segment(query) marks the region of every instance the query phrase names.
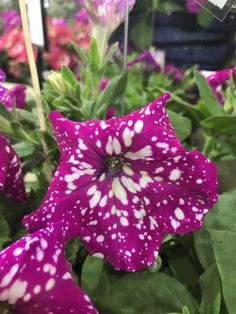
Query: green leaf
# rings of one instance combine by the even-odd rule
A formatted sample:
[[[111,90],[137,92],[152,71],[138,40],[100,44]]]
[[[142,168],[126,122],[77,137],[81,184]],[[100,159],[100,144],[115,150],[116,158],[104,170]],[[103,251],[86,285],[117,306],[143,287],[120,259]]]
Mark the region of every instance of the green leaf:
[[[101,60],[96,40],[93,38],[91,41],[89,51],[89,55],[90,71],[93,73],[98,73],[99,71]]]
[[[82,243],[79,237],[75,238],[68,243],[66,247],[66,258],[70,263],[75,264],[76,262],[77,255],[80,248],[81,246],[82,248]]]
[[[209,229],[215,229],[223,231],[231,231],[236,233],[236,189],[233,189],[225,193],[221,194],[217,203],[213,209],[209,212],[205,220],[205,227]]]
[[[188,137],[191,134],[192,126],[191,120],[187,118],[182,116],[183,115],[178,114],[173,111],[168,110],[168,115],[173,126],[180,140],[182,141]]]
[[[20,157],[26,157],[32,155],[34,152],[34,147],[33,145],[26,142],[22,142],[18,143],[14,145],[13,146],[15,150]]]
[[[0,116],[1,116],[5,119],[9,121],[12,121],[13,118],[11,112],[8,110],[7,109],[0,101]]]
[[[34,125],[38,126],[38,119],[37,115],[29,111],[22,109],[16,109],[16,114],[19,121],[23,120],[34,124]]]
[[[114,54],[118,47],[119,43],[117,42],[113,44],[112,45],[109,49],[108,53],[106,54],[105,59],[103,65],[103,67],[107,65],[111,60]]]
[[[81,95],[81,90],[80,85],[77,81],[74,87],[73,86],[74,95],[76,99],[78,104],[82,104]]]
[[[86,291],[87,291],[94,301],[98,302],[102,302],[105,296],[111,288],[112,283],[113,283],[119,278],[116,278],[115,273],[116,273],[110,265],[109,265],[103,260],[99,258],[88,256],[85,261],[83,265],[81,280],[81,287]],[[114,275],[111,273],[114,272]]]
[[[216,117],[211,117],[203,120],[202,119],[201,124],[203,128],[211,130],[211,132],[216,135],[225,134],[231,135],[235,133],[233,132],[236,132],[236,117],[234,116],[214,116]]]
[[[158,7],[159,12],[165,13],[167,12],[182,11],[182,6],[172,1],[168,1],[164,0],[166,1],[160,1],[159,9]]]
[[[8,121],[8,120],[4,118],[0,115],[0,131],[3,133],[10,134],[8,135],[12,135],[14,134],[14,130],[13,132],[10,121]]]
[[[95,109],[94,111],[97,116],[98,117],[103,114],[108,107],[112,105],[113,105],[116,100],[117,97],[124,93],[127,83],[127,72],[124,72],[123,74],[115,76],[109,81],[108,85],[104,91],[100,94],[95,104]]]
[[[74,85],[78,84],[78,81],[71,70],[66,66],[62,65],[61,71],[63,79],[67,81],[71,86],[76,86]]]
[[[152,8],[153,10],[157,10],[159,5],[159,0],[152,0]]]
[[[219,274],[218,269],[215,263],[208,268],[200,278],[200,283],[202,292],[202,296],[200,308],[200,312],[206,314],[220,314],[221,300],[221,282]]]
[[[10,241],[10,236],[9,238],[10,230],[8,224],[3,216],[0,213],[0,249],[2,249],[2,247],[6,242]]]
[[[71,43],[73,48],[74,48],[76,52],[79,56],[81,59],[84,66],[88,66],[89,62],[88,56],[83,48],[82,48],[75,42],[73,42]]]
[[[236,245],[235,247],[236,239],[236,189],[233,189],[221,195],[218,202],[211,212],[207,216],[205,221],[205,225],[211,236],[213,248],[217,266],[219,271],[222,282],[222,286],[224,299],[226,305],[229,313],[236,313],[235,285],[236,271],[235,263],[236,257]]]
[[[221,277],[224,299],[229,313],[236,313],[235,285],[236,271],[235,263],[236,257],[236,232],[217,230],[210,230],[210,231],[213,242],[213,247],[216,259],[218,269]],[[234,208],[235,212],[235,205]]]
[[[203,228],[193,234],[194,238],[194,244],[197,255],[200,262],[204,269],[206,269],[211,266],[215,262],[215,258],[213,248],[212,240],[209,231],[204,228]]]
[[[153,30],[151,26],[149,26],[145,20],[146,19],[141,19],[135,24],[136,25],[132,27],[130,36],[136,47],[140,49],[143,49],[151,45],[153,37]],[[145,36],[141,36],[140,34],[145,34]]]
[[[189,310],[185,305],[182,310],[182,314],[191,314]]]
[[[124,275],[122,278],[118,279],[112,287],[106,299],[106,312],[110,314],[161,314],[171,312],[182,312],[183,307],[186,306],[191,314],[199,313],[198,306],[196,302],[186,288],[173,278],[163,273],[158,272],[154,273],[151,273],[147,271],[142,271],[140,272],[132,273]]]
[[[167,252],[169,265],[175,279],[186,286],[194,286],[198,281],[198,274],[196,271],[194,263],[193,263],[189,257],[187,250],[180,247],[178,247],[172,249]]]
[[[205,106],[205,107],[212,116],[222,115],[224,113],[223,110],[220,106],[215,95],[207,81],[205,77],[197,71],[195,71],[195,80],[199,90],[201,98],[202,99]]]
[[[201,27],[205,27],[209,26],[209,25],[212,21],[214,17],[209,12],[205,10],[202,10],[198,13],[197,18],[198,22]]]

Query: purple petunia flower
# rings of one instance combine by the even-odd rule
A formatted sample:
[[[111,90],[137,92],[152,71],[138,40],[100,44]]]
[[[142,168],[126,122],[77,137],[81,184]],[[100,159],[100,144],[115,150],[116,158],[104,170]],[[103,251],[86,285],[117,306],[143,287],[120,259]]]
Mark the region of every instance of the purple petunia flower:
[[[94,256],[104,258],[116,268],[131,271],[147,268],[155,261],[164,236],[169,233],[188,233],[201,227],[204,216],[217,200],[217,178],[215,165],[198,151],[186,152],[176,135],[169,121],[165,108],[166,103],[169,98],[169,94],[164,94],[152,103],[141,109],[122,117],[114,117],[107,121],[95,120],[84,122],[74,122],[67,119],[57,112],[52,112],[50,116],[61,153],[61,160],[42,205],[37,211],[25,217],[24,222],[26,228],[32,231],[46,226],[58,221],[62,221],[64,226],[64,234],[67,240],[76,236],[80,236],[89,253]]]
[[[13,313],[22,314],[47,314],[51,313],[58,314],[67,314],[71,313],[78,314],[95,314],[97,313],[90,300],[73,280],[72,273],[72,266],[65,260],[64,249],[64,243],[60,223],[38,231],[22,238],[0,253],[0,301],[5,302],[11,305]]]
[[[21,165],[20,160],[18,156],[7,140],[4,136],[0,135],[0,191],[3,191],[5,195],[9,197],[16,202],[20,202],[26,200],[26,194],[21,169]]]
[[[15,10],[6,10],[1,13],[0,14],[0,19],[4,20],[3,21],[3,24],[4,32],[6,32],[6,33],[10,31],[15,27],[21,25],[21,20],[19,12]]]
[[[94,25],[98,25],[105,26],[105,29],[109,29],[108,33],[110,34],[124,21],[125,15],[125,0],[115,0],[117,1],[111,0],[77,0],[81,7],[86,10],[91,20]],[[129,10],[132,10],[136,0],[129,0]]]
[[[21,108],[22,110],[25,106],[26,98],[25,90],[26,92],[26,87],[23,85],[17,85],[10,89],[8,89],[5,87],[1,85],[0,86],[0,103],[1,103],[6,107],[11,110],[14,106],[14,102],[16,106],[16,108]],[[6,75],[4,71],[0,69],[0,82],[4,82],[6,79]]]

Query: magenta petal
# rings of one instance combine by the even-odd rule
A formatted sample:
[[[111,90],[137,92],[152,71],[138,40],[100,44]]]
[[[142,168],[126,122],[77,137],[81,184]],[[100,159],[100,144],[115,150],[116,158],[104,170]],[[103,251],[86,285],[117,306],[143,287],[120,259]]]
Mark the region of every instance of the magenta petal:
[[[26,200],[26,194],[21,169],[21,165],[20,160],[18,156],[14,150],[8,142],[4,136],[0,135],[0,191],[3,191],[5,195],[9,197],[16,202],[20,202]]]
[[[5,107],[9,109],[13,107],[13,98],[9,90],[3,86],[0,85],[0,103],[2,103]]]
[[[0,82],[4,82],[6,79],[6,75],[4,71],[0,68]]]
[[[57,224],[22,238],[12,245],[0,253],[0,301],[6,302],[14,307],[13,313],[22,314],[46,314],[50,313],[59,314],[71,313],[84,314],[95,314],[97,313],[90,300],[84,293],[75,283],[72,277],[71,265],[65,260],[64,251],[64,242],[61,230],[61,225]]]
[[[17,108],[23,109],[25,107],[26,101],[26,96],[25,92],[26,90],[26,86],[22,85],[17,85],[14,87],[9,91],[13,98],[14,97],[15,99],[16,105],[16,109]]]
[[[145,268],[153,263],[157,255],[164,236],[169,233],[186,233],[199,229],[206,213],[214,204],[217,199],[217,184],[216,167],[208,159],[198,152],[186,152],[169,121],[165,108],[166,103],[170,96],[166,93],[152,103],[141,109],[120,118],[114,117],[105,121],[72,122],[56,112],[52,112],[50,116],[61,154],[61,159],[53,180],[43,202],[37,211],[24,218],[24,224],[31,231],[47,226],[54,222],[62,221],[65,238],[68,240],[75,236],[80,236],[89,253],[94,256],[104,258],[116,268],[131,271]]]
[[[216,87],[225,83],[230,79],[230,71],[229,69],[226,69],[216,72],[208,77],[207,79],[209,84],[212,88],[216,88]]]

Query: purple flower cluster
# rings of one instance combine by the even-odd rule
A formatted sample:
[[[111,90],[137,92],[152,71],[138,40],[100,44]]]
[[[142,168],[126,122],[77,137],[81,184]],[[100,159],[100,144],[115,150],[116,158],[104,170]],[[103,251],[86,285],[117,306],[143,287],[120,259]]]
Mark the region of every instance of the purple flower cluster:
[[[7,88],[0,84],[0,103],[2,103],[6,108],[11,109],[14,107],[15,104],[16,108],[21,108],[21,109],[25,107],[25,100],[26,96],[25,93],[26,87],[23,85],[17,85],[14,87],[10,89]],[[0,82],[4,82],[6,80],[6,76],[4,71],[0,69]]]
[[[8,32],[12,30],[14,28],[19,25],[21,25],[21,20],[19,12],[15,10],[5,10],[4,12],[0,13],[0,20],[1,18],[3,20],[3,24],[4,32]]]

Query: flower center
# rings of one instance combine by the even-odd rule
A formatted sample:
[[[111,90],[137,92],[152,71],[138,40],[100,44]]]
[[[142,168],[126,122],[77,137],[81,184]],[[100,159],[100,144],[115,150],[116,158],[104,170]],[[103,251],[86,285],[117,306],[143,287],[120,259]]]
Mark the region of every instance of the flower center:
[[[113,156],[111,157],[106,157],[105,162],[104,160],[103,171],[101,172],[105,172],[109,174],[114,177],[115,175],[121,171],[124,164],[124,162],[121,157],[122,156]]]

